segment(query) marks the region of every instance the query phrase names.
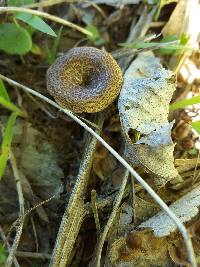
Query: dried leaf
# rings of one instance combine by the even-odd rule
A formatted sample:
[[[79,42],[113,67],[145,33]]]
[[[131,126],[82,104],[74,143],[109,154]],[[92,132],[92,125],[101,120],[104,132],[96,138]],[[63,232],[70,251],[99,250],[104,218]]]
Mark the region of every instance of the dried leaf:
[[[134,205],[135,211],[134,221],[137,225],[138,224],[142,222],[147,219],[154,214],[156,214],[158,212],[158,208],[155,204],[155,203],[147,201],[146,200],[141,198],[136,195],[135,196],[135,207]]]
[[[129,67],[125,73],[124,80],[118,104],[123,133],[125,138],[126,146],[126,157],[134,164],[142,165],[148,172],[154,174],[154,181],[157,186],[164,186],[168,181],[179,177],[178,173],[174,166],[174,159],[173,157],[174,145],[171,138],[171,129],[173,125],[173,122],[169,123],[168,121],[169,105],[172,95],[176,88],[172,72],[163,68],[159,62],[160,61],[151,54],[153,53],[142,53],[137,58]]]
[[[198,168],[200,164],[200,160],[197,158],[193,158],[191,159],[176,159],[175,161],[175,165],[177,169],[180,172],[178,173],[182,173],[192,170],[194,170],[197,166]]]
[[[95,173],[98,177],[104,181],[111,177],[112,174],[116,168],[117,165],[116,161],[110,153],[103,147],[99,144],[98,144],[94,155],[93,164],[93,169]]]
[[[111,246],[109,256],[110,262],[106,263],[106,267],[110,266],[121,267],[126,267],[143,266],[141,267],[158,266],[163,267],[168,266],[167,245],[166,238],[158,238],[154,237],[152,233],[146,229],[142,231],[135,231],[128,233],[126,237],[122,237],[115,240]]]
[[[129,204],[125,202],[125,203],[122,204],[120,211],[121,211],[119,216],[119,220],[118,222],[119,226],[127,225],[131,223],[133,218],[133,209]]]
[[[187,258],[187,252],[185,247],[183,238],[178,235],[178,241],[177,238],[172,242],[169,245],[168,252],[169,250],[169,255],[174,263],[178,266],[184,266],[188,267],[192,265],[189,264],[188,256]],[[188,227],[188,232],[189,232],[192,239],[192,242],[196,258],[197,264],[198,267],[200,263],[200,221],[198,218],[192,225]],[[171,234],[170,238],[172,236]]]
[[[200,5],[198,0],[180,0],[176,6],[169,20],[166,24],[162,31],[163,36],[171,35],[175,35],[179,38],[182,34],[186,34],[191,37],[190,38],[189,43],[195,46],[196,41],[197,42],[199,34],[199,27],[196,26],[200,24]]]
[[[58,156],[54,147],[52,144],[46,141],[43,135],[29,124],[28,124],[25,137],[23,137],[24,147],[22,152],[18,147],[16,143],[20,142],[23,134],[23,124],[17,124],[15,128],[14,144],[16,144],[16,148],[14,150],[15,153],[20,160],[19,165],[24,174],[30,182],[33,189],[42,200],[47,199],[60,191],[62,185],[61,180],[64,176],[62,169],[58,166]]]
[[[184,223],[190,221],[193,217],[197,215],[199,211],[198,207],[200,206],[200,186],[199,186],[184,196],[177,201],[170,205],[170,208],[179,219],[182,223]],[[153,229],[155,236],[160,237],[166,236],[177,229],[176,225],[174,223],[165,212],[159,212],[159,213],[141,224],[140,224],[139,228],[144,228],[149,227]]]

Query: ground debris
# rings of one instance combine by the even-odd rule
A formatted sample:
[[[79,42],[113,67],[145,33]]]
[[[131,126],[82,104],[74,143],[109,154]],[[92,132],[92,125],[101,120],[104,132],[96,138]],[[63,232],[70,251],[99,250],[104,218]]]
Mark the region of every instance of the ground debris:
[[[200,202],[200,186],[199,186],[181,198],[171,205],[170,204],[170,208],[183,223],[185,223],[189,221],[198,214],[199,210]],[[168,235],[177,229],[176,225],[173,223],[171,219],[167,216],[165,212],[161,212],[146,221],[140,224],[139,228],[144,228],[148,227],[153,229],[155,236],[160,237]]]

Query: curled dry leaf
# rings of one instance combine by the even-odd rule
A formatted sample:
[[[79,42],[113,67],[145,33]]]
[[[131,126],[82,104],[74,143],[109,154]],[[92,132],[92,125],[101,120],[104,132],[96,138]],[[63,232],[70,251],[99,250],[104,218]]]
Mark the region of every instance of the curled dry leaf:
[[[125,153],[130,162],[144,167],[149,172],[153,174],[155,184],[158,186],[163,186],[170,180],[174,179],[175,183],[180,178],[178,173],[174,166],[174,159],[173,157],[174,145],[171,138],[171,129],[173,125],[173,122],[169,123],[168,121],[169,105],[172,95],[176,88],[175,85],[175,80],[171,71],[164,69],[159,62],[159,60],[152,55],[154,54],[147,52],[149,53],[142,53],[134,60],[125,73],[124,77],[124,81],[120,95],[118,105],[121,123],[126,145]]]
[[[200,201],[200,186],[199,186],[187,194],[183,197],[178,200],[171,205],[170,204],[170,208],[179,219],[182,223],[188,222],[189,221],[197,215],[199,211]],[[166,236],[177,229],[176,225],[174,223],[168,216],[165,212],[159,212],[158,214],[152,217],[146,221],[140,224],[139,228],[152,228],[154,232],[155,236],[160,237]]]
[[[144,267],[155,266],[164,266],[162,267],[170,266],[174,266],[173,262],[178,266],[182,266],[189,267],[190,265],[188,261],[187,255],[184,244],[183,238],[177,233],[171,234],[170,236],[156,237],[151,229],[138,229],[127,233],[126,235],[121,236],[114,239],[109,246],[109,253],[106,259],[106,267],[110,266],[115,267],[129,267],[140,266]],[[198,218],[188,229],[189,232],[192,238],[192,242],[194,247],[196,258],[199,267],[200,261],[200,238],[199,240],[200,232],[200,222]]]
[[[188,267],[190,266],[185,248],[183,239],[179,237],[175,242],[171,242],[168,249],[170,258],[171,258],[174,263],[178,266],[184,266]],[[200,263],[200,222],[199,217],[189,228],[188,226],[188,230],[192,238],[192,242],[196,258],[197,263],[198,267]]]
[[[110,262],[106,264],[106,267],[110,266],[121,267],[126,267],[143,266],[141,267],[158,266],[163,267],[168,266],[167,245],[166,238],[158,238],[154,237],[150,230],[143,230],[141,231],[135,231],[128,233],[126,237],[122,237],[115,240],[111,246],[110,250],[109,257]]]

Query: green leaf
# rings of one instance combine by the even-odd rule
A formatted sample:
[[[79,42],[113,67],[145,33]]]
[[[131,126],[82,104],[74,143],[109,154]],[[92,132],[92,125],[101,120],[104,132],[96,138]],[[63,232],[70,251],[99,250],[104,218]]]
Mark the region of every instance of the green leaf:
[[[3,140],[1,146],[0,164],[0,179],[1,179],[4,173],[6,166],[6,165],[9,155],[11,147],[11,144],[13,136],[13,128],[15,124],[17,116],[17,113],[15,112],[13,112],[10,116],[7,122],[7,123],[3,136]]]
[[[185,34],[187,33],[182,33],[181,37],[180,38],[180,44],[185,45],[187,45],[190,39],[190,35]]]
[[[195,148],[193,148],[187,151],[187,153],[191,156],[197,156],[198,152],[199,151]]]
[[[8,0],[8,6],[19,6],[32,4],[36,1],[32,0]]]
[[[120,43],[119,45],[126,48],[141,49],[159,49],[159,52],[162,54],[173,54],[179,52],[184,52],[182,51],[193,49],[190,47],[186,46],[186,44],[184,44],[188,41],[187,37],[183,37],[183,40],[181,44],[181,42],[176,36],[172,35],[164,37],[160,42],[150,42],[138,40],[132,43]]]
[[[183,34],[183,36],[182,34],[179,40],[175,35],[173,35],[165,36],[161,41],[161,43],[165,43],[175,41],[179,41],[179,44],[174,46],[172,45],[164,47],[159,49],[159,53],[165,55],[169,55],[177,53],[182,53],[184,51],[191,49],[190,47],[186,46],[188,42],[190,37],[186,36],[188,35]]]
[[[33,43],[31,51],[34,55],[42,55],[42,52],[39,46],[38,45]]]
[[[52,30],[50,26],[38,16],[32,14],[21,12],[16,14],[15,17],[16,18],[26,23],[36,29],[42,32],[52,36],[56,37],[56,33]]]
[[[90,41],[94,43],[94,44],[98,46],[99,45],[105,44],[106,41],[102,38],[101,37],[99,31],[97,27],[91,24],[89,25],[88,25],[85,29],[91,33],[93,33],[91,34],[93,35],[88,37]]]
[[[92,33],[92,36],[88,38],[92,38],[90,39],[94,40],[100,37],[100,34],[96,26],[90,24],[90,25],[87,26],[86,29],[87,30]]]
[[[58,32],[58,34],[53,43],[52,47],[49,50],[49,48],[46,44],[46,52],[47,60],[50,65],[53,64],[56,58],[56,56],[60,40],[62,34],[63,26],[61,26]]]
[[[4,266],[2,265],[1,264],[5,264],[7,259],[6,251],[2,243],[0,243],[0,262],[0,266]]]
[[[32,36],[37,30],[31,26],[27,24],[27,26],[25,28],[27,32],[28,32],[31,37],[32,37]]]
[[[159,51],[160,54],[167,55],[173,54],[175,52],[172,48],[171,50],[171,47],[163,47],[165,48],[160,48]],[[163,39],[161,41],[161,43],[163,43],[175,41],[179,41],[177,37],[174,35],[170,35],[163,37]]]
[[[184,99],[180,101],[178,101],[170,105],[170,110],[175,110],[184,108],[190,105],[192,105],[200,103],[200,96],[197,96],[193,97],[189,99]]]
[[[9,96],[6,89],[2,80],[0,78],[0,97],[4,98],[5,100],[9,102],[10,100]]]
[[[0,24],[0,50],[2,50],[8,53],[8,54],[12,54],[23,55],[30,51],[32,47],[32,40],[28,32],[23,28],[11,23],[7,23],[3,24]]]
[[[139,42],[129,43],[121,43],[118,45],[128,48],[132,48],[139,49],[150,48],[155,46],[159,44],[158,42],[149,42],[137,41]]]
[[[192,122],[192,126],[194,129],[195,130],[199,133],[197,134],[200,134],[200,121],[194,121],[196,122]]]
[[[23,117],[27,117],[27,114],[19,108],[13,104],[10,100],[9,96],[2,80],[0,78],[0,104],[4,106],[5,108],[10,109],[8,110],[18,113],[16,114]]]
[[[11,111],[16,112],[19,116],[26,117],[25,111],[24,113],[20,108],[19,108],[16,106],[11,102],[6,100],[4,97],[0,96],[0,104],[3,105],[3,106]]]

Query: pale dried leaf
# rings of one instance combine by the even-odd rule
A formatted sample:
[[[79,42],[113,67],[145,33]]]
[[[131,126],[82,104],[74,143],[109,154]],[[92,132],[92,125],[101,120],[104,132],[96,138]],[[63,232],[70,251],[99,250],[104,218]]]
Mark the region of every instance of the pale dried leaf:
[[[190,38],[189,43],[195,46],[199,36],[199,29],[198,25],[200,24],[200,4],[198,0],[180,0],[176,6],[169,20],[166,24],[162,31],[163,36],[170,35],[175,35],[179,37],[184,33],[191,37]]]
[[[133,208],[127,203],[123,203],[123,205],[122,205],[120,214],[119,219],[119,225],[127,225],[131,223],[132,222],[133,214]]]
[[[176,159],[175,161],[175,165],[179,173],[183,173],[188,171],[193,170],[197,167],[199,167],[200,163],[200,159],[198,158],[194,158],[192,159]]]
[[[61,180],[64,176],[62,169],[58,166],[58,156],[54,147],[51,143],[49,143],[39,131],[28,124],[26,132],[26,137],[24,137],[24,144],[23,152],[17,147],[13,150],[20,159],[20,163],[19,164],[24,174],[30,182],[32,187],[42,199],[47,199],[60,191],[62,185]],[[23,125],[18,123],[15,127],[15,138],[13,142],[13,145],[17,144],[21,137],[23,133]]]
[[[169,266],[169,258],[167,253],[168,245],[166,241],[166,237],[160,238],[156,238],[150,230],[141,230],[129,232],[124,236],[115,239],[110,245],[109,254],[106,260],[105,267],[145,267],[154,266],[165,267]]]
[[[198,187],[181,198],[177,201],[170,205],[170,208],[173,212],[179,219],[182,223],[184,223],[190,221],[193,217],[197,215],[199,211],[200,201],[200,186],[198,186]],[[140,224],[139,228],[149,228],[149,227],[153,229],[155,236],[160,237],[169,235],[169,234],[177,229],[176,225],[174,223],[165,212],[162,211],[157,214],[146,221]]]
[[[154,57],[152,53],[148,52],[139,55],[135,61],[134,60],[124,75],[124,81],[120,95],[118,104],[123,133],[125,138],[126,146],[126,157],[134,164],[138,164],[144,167],[149,172],[153,174],[155,183],[159,186],[163,186],[168,181],[179,177],[178,173],[174,166],[174,159],[173,157],[174,145],[171,138],[171,129],[173,125],[173,122],[169,123],[168,121],[169,105],[172,95],[176,88],[174,78],[171,71],[163,69],[158,59]],[[139,140],[135,141],[132,137],[132,135],[139,134],[140,136]]]

